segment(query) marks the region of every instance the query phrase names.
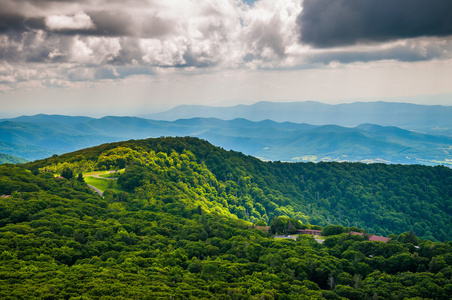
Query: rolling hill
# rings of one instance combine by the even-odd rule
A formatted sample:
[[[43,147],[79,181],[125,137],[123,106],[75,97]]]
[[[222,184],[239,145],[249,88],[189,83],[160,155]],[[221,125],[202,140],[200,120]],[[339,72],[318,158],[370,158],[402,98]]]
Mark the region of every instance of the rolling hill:
[[[207,211],[216,212],[226,216],[234,215],[249,221],[263,220],[267,222],[280,215],[284,215],[317,225],[324,226],[331,224],[354,225],[381,235],[412,230],[419,236],[442,240],[451,239],[452,225],[451,214],[452,210],[451,193],[452,168],[438,167],[350,163],[293,163],[265,162],[237,152],[220,149],[203,140],[188,137],[184,138],[164,138],[140,140],[107,144],[26,164],[34,172],[52,172],[59,175],[66,168],[71,168],[75,174],[86,171],[120,169],[126,167],[126,171],[120,175],[118,182],[128,192],[165,202],[173,203],[175,196],[189,206],[195,207],[200,205]]]
[[[49,150],[37,147],[30,145],[20,145],[8,143],[0,140],[0,153],[17,157],[31,161],[48,157],[49,157],[56,153]]]
[[[0,122],[7,121],[17,122],[32,123],[45,123],[52,122],[69,125],[73,125],[86,122],[93,119],[93,118],[81,116],[74,116],[56,115],[38,114],[31,116],[22,116],[14,118],[4,119],[0,119]]]
[[[386,126],[393,126],[419,130],[429,130],[429,132],[441,132],[441,129],[448,129],[450,135],[452,127],[452,106],[420,105],[404,103],[384,102],[359,102],[333,105],[310,101],[303,102],[260,102],[250,105],[239,105],[227,107],[217,107],[197,105],[182,105],[164,112],[141,116],[150,119],[172,121],[179,119],[186,119],[198,117],[207,118],[217,118],[227,120],[238,118],[244,118],[256,122],[268,119],[278,122],[306,123],[316,125],[326,125],[333,124],[343,126],[357,126],[364,123],[368,123]]]
[[[27,122],[19,122],[12,120],[0,121],[0,141],[11,146],[0,152],[28,159],[48,157],[53,154],[60,154],[105,143],[123,140],[165,136],[193,136],[205,139],[215,145],[228,149],[233,149],[265,160],[284,161],[352,161],[434,165],[441,164],[452,164],[452,137],[424,134],[395,127],[364,124],[354,127],[343,127],[335,125],[314,125],[285,122],[281,123],[269,120],[255,122],[244,119],[223,120],[212,118],[204,118],[182,119],[174,121],[158,121],[132,117],[106,117],[98,119],[87,118],[86,122],[76,123],[81,117],[57,117],[65,123],[55,123],[55,116],[50,116],[47,122],[42,114],[35,118],[26,117]],[[42,157],[13,150],[20,147],[33,147],[44,150]],[[36,148],[29,151],[36,153]]]
[[[6,154],[1,154],[0,152],[0,164],[11,164],[24,163],[28,162],[27,160],[10,155]]]

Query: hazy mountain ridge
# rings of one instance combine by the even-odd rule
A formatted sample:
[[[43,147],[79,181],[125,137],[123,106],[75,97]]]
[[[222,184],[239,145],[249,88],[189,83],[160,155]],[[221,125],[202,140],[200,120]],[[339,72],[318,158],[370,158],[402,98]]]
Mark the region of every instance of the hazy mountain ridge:
[[[49,150],[29,145],[19,145],[15,144],[7,143],[3,141],[0,141],[0,153],[22,158],[31,161],[38,159],[42,159],[43,158],[51,156],[56,153]]]
[[[405,103],[383,102],[359,102],[333,105],[310,101],[303,102],[260,102],[250,105],[239,105],[227,107],[219,107],[196,105],[181,105],[165,112],[143,115],[142,117],[151,119],[173,121],[178,119],[199,117],[227,119],[244,118],[253,121],[261,121],[267,119],[282,122],[306,123],[316,125],[334,124],[344,126],[357,126],[364,123],[369,123],[387,126],[392,126],[412,128],[430,128],[439,127],[452,129],[452,107],[437,105],[421,105]]]
[[[16,157],[11,155],[0,153],[0,164],[11,164],[24,163],[28,162],[28,161],[22,158]]]
[[[39,122],[17,122],[9,120],[0,122],[0,140],[10,144],[17,145],[38,147],[52,154],[59,154],[108,142],[164,136],[195,136],[209,141],[215,145],[228,149],[232,149],[267,160],[296,161],[354,161],[402,163],[410,164],[414,163],[431,164],[449,164],[448,160],[452,160],[452,138],[445,136],[433,136],[406,130],[396,127],[386,127],[378,125],[364,124],[354,127],[344,127],[336,125],[314,125],[285,122],[281,123],[270,120],[255,122],[245,119],[223,120],[212,118],[204,118],[182,119],[174,121],[158,121],[132,117],[117,117],[111,116],[98,119],[88,118],[86,122],[71,124],[70,117],[64,118],[65,124],[57,123],[53,121],[46,122],[44,116],[38,115]],[[30,159],[7,148],[3,153]],[[49,116],[49,120],[54,120],[55,116]],[[33,116],[26,119],[32,121]]]
[[[74,125],[80,123],[86,122],[95,118],[93,118],[82,116],[73,116],[59,115],[37,114],[38,115],[26,116],[21,116],[13,118],[8,118],[0,119],[0,122],[7,121],[32,123],[49,122],[57,122],[55,123]]]

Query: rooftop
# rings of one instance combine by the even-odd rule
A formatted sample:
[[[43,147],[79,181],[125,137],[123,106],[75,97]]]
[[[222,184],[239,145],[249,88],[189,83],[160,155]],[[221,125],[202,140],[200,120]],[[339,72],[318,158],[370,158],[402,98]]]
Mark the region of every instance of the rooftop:
[[[386,237],[374,235],[369,235],[369,241],[378,241],[386,243],[387,242],[391,239]],[[358,232],[350,231],[350,234],[363,236],[364,234],[360,232]]]

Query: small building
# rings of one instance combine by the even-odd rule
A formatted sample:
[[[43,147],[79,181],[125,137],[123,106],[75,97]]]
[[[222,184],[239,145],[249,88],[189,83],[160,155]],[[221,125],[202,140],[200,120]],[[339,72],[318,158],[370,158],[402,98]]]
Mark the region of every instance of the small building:
[[[297,233],[302,234],[317,235],[321,235],[321,230],[304,229],[299,229],[298,228]]]
[[[386,237],[374,235],[369,235],[369,241],[378,241],[386,243],[391,239]],[[364,234],[360,232],[358,232],[350,231],[350,234],[363,236]]]

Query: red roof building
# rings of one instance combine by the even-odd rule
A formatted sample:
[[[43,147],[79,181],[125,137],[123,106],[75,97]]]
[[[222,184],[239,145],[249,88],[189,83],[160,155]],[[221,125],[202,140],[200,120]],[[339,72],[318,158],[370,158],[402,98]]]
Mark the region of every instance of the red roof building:
[[[378,241],[386,243],[391,239],[383,236],[369,235],[369,241]],[[359,232],[350,231],[350,234],[363,236],[363,233]]]

